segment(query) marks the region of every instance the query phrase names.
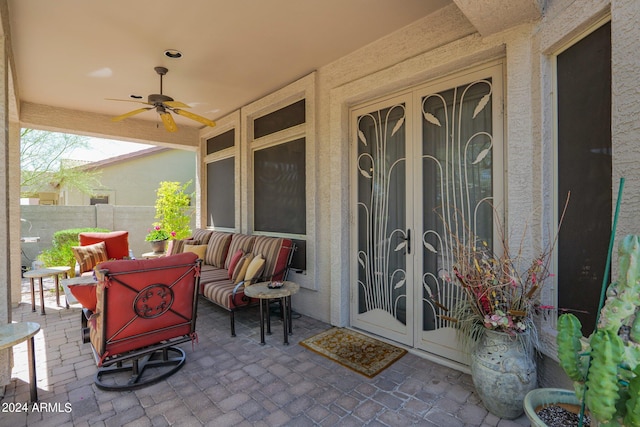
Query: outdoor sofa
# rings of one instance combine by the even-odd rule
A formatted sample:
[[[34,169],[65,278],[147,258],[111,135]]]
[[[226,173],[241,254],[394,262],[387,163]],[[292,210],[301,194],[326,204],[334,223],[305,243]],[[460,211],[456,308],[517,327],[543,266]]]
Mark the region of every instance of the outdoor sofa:
[[[196,229],[189,239],[171,241],[167,253],[172,254],[183,252],[195,252],[202,260],[200,283],[200,294],[202,298],[219,306],[229,312],[231,335],[235,337],[235,311],[258,302],[244,295],[244,288],[258,282],[286,280],[295,247],[292,241],[286,238],[223,232],[206,229]]]

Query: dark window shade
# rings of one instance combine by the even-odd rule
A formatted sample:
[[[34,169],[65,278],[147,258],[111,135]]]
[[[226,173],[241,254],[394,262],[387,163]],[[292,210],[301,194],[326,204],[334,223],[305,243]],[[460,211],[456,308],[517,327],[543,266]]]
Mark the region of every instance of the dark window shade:
[[[293,243],[295,244],[296,248],[291,261],[291,270],[296,271],[302,271],[306,270],[306,240],[292,239]]]
[[[265,115],[254,120],[254,138],[256,139],[297,125],[305,123],[305,100],[303,99],[280,109]]]
[[[208,155],[234,146],[235,142],[235,128],[221,134],[208,139],[206,143],[206,154]]]
[[[104,204],[108,204],[109,202],[109,197],[108,195],[106,196],[95,196],[90,198],[90,205]]]
[[[216,227],[235,228],[235,170],[234,157],[221,160],[213,162],[207,164],[207,225]]]
[[[567,193],[571,192],[570,201],[558,240],[558,280],[559,284],[558,309],[572,311],[580,320],[583,326],[583,333],[586,337],[593,331],[607,256],[612,223],[611,86],[611,45],[610,24],[606,24],[558,56],[557,60],[558,110],[558,199],[562,210]]]
[[[254,151],[254,230],[259,231],[298,234],[306,234],[306,197],[305,138],[295,140],[260,150]]]

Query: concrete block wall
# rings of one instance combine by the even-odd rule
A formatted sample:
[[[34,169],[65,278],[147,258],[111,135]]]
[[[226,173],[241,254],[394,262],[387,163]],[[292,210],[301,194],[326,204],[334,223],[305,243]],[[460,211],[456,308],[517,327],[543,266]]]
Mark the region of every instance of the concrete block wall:
[[[33,260],[42,251],[51,247],[53,235],[56,231],[73,228],[95,227],[113,230],[129,230],[129,245],[135,256],[139,256],[143,253],[150,251],[150,245],[144,239],[155,219],[155,208],[151,206],[125,206],[105,205],[83,206],[57,206],[23,205],[21,209],[21,237],[39,237],[39,241],[34,243],[29,242],[21,244],[22,250],[29,260]],[[191,228],[195,228],[193,214]]]

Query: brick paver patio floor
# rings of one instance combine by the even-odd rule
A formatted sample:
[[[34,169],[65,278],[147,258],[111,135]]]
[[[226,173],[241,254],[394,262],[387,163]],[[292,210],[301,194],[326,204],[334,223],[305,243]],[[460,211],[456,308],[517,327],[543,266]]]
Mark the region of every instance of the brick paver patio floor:
[[[22,303],[13,310],[13,320],[38,322],[42,328],[35,338],[39,405],[36,411],[29,402],[29,393],[26,342],[15,346],[12,378],[0,403],[0,426],[141,426],[404,426],[411,425],[444,427],[467,426],[521,427],[529,424],[524,416],[512,421],[499,419],[486,411],[475,392],[469,375],[436,364],[410,353],[371,380],[303,348],[297,343],[331,326],[303,315],[293,319],[294,334],[288,347],[282,344],[281,324],[275,317],[272,326],[274,330],[264,346],[259,345],[258,311],[254,309],[239,312],[236,316],[237,338],[230,337],[228,313],[204,301],[199,302],[197,323],[198,343],[182,345],[187,355],[186,365],[174,375],[154,385],[134,391],[118,392],[99,390],[94,383],[96,367],[89,344],[82,344],[80,333],[80,308],[74,305],[69,309],[56,306],[53,291],[47,291],[46,316],[31,312],[30,295],[23,286]]]

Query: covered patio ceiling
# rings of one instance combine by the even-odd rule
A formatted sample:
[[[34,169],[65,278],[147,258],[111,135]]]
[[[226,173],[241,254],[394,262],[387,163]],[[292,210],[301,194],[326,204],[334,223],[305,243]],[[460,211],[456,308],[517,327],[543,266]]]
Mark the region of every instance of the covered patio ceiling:
[[[538,17],[545,0],[526,0],[514,5],[511,0],[306,0],[191,0],[185,3],[166,0],[109,0],[97,1],[75,0],[2,0],[3,32],[10,30],[10,83],[13,91],[10,114],[21,126],[138,141],[164,142],[191,145],[197,144],[200,123],[179,116],[175,118],[180,130],[168,138],[157,113],[151,110],[114,124],[109,119],[145,105],[106,100],[112,98],[134,101],[133,96],[146,100],[149,94],[159,93],[160,79],[153,67],[162,66],[170,69],[163,82],[163,93],[190,105],[193,113],[215,120],[375,41],[445,7],[457,7],[482,35]],[[176,60],[165,55],[166,50],[181,52],[182,57]]]
[[[153,67],[162,66],[170,69],[163,81],[163,92],[191,106],[194,113],[213,119],[219,118],[349,53],[407,25],[449,4],[452,0],[245,0],[241,1],[197,0],[182,2],[163,0],[118,0],[100,1],[70,0],[8,0],[18,110],[23,125],[52,127],[51,115],[61,110],[60,126],[71,111],[102,115],[107,119],[144,106],[139,104],[106,100],[112,98],[135,101],[131,96],[141,96],[144,102],[149,94],[159,93],[160,80]],[[161,122],[156,111],[148,111],[116,124],[124,128],[131,121]],[[175,119],[179,127],[201,128],[201,124],[179,116]],[[182,59],[173,59],[164,54],[169,48],[182,52]]]

